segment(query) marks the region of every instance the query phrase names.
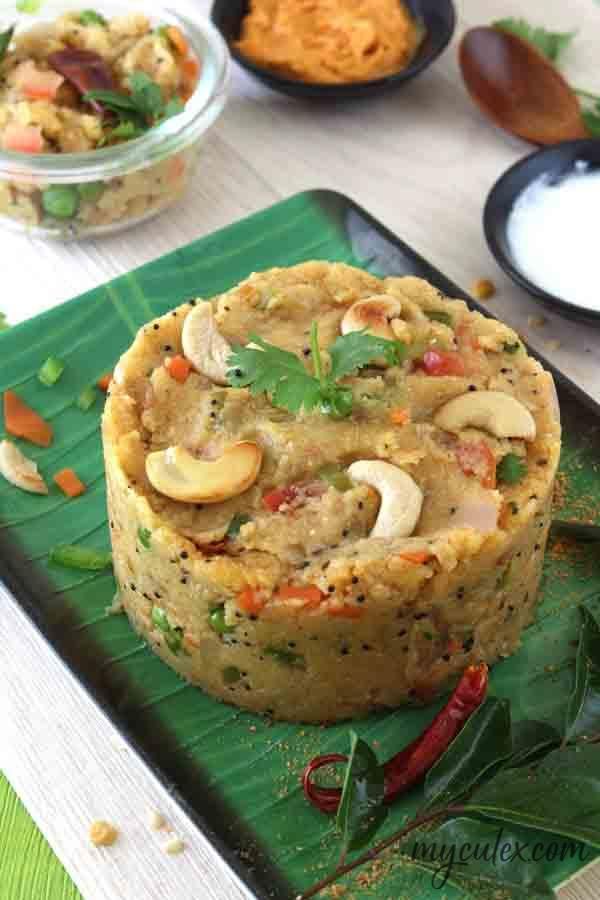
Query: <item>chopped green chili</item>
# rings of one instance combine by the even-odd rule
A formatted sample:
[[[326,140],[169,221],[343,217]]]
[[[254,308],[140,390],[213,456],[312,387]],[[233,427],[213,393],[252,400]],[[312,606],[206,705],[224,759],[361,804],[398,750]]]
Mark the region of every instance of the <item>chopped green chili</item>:
[[[148,529],[140,526],[138,529],[138,539],[140,543],[144,549],[149,550],[151,545],[152,532]]]
[[[72,569],[91,571],[100,571],[110,567],[112,564],[112,554],[107,551],[100,551],[89,548],[67,545],[61,545],[52,549],[49,554],[49,561],[50,563]]]
[[[233,633],[236,630],[234,626],[227,624],[225,617],[225,607],[222,605],[211,610],[209,617],[209,623],[212,630],[221,635]]]
[[[76,404],[78,408],[85,412],[89,410],[95,404],[98,394],[94,386],[90,385],[84,388],[77,399]]]
[[[452,316],[448,313],[444,311],[439,310],[431,310],[425,311],[425,315],[432,321],[438,322],[446,325],[452,328],[453,324]]]
[[[57,383],[61,377],[65,369],[65,365],[64,361],[56,357],[49,357],[39,371],[38,376],[39,381],[46,386],[50,387]]]
[[[513,343],[507,342],[503,342],[503,349],[505,353],[511,354],[515,354],[519,350],[521,346],[519,341]]]

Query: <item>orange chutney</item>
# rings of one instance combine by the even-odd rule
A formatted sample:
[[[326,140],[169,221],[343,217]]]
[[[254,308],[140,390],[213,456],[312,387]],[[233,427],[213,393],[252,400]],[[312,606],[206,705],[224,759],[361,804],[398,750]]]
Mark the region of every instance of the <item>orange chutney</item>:
[[[235,45],[239,52],[252,62],[286,76],[307,82],[328,84],[362,82],[387,76],[405,68],[413,57],[422,38],[422,30],[400,0],[251,0],[249,12],[243,20],[241,38]]]

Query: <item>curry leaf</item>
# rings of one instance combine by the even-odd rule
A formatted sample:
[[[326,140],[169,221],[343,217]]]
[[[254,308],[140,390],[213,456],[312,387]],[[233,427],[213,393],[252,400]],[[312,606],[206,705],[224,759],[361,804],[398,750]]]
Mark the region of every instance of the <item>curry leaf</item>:
[[[515,768],[529,764],[537,760],[542,753],[546,752],[551,748],[560,744],[561,739],[556,729],[547,723],[531,720],[523,720],[512,724],[512,751],[510,757],[504,762],[504,767]]]
[[[349,851],[359,849],[368,843],[387,817],[388,809],[383,803],[385,789],[383,768],[379,764],[375,755],[371,749],[355,732],[350,732],[351,747],[346,770],[341,798],[336,821],[336,825],[342,836],[342,857]]]
[[[591,736],[600,732],[600,628],[596,620],[586,607],[582,606],[580,610],[583,619],[576,660],[575,684],[568,705],[565,732],[565,739],[570,740],[583,736]]]
[[[567,747],[551,752],[533,772],[527,767],[503,770],[480,788],[462,807],[466,813],[478,813],[488,818],[564,836],[600,848],[600,746],[590,743]]]
[[[400,844],[400,852],[422,868],[432,872],[432,887],[441,890],[449,883],[459,887],[466,895],[483,900],[501,897],[505,900],[550,900],[556,896],[545,879],[542,863],[531,861],[524,851],[528,839],[518,831],[494,824],[460,817],[451,820],[430,831],[414,833]]]
[[[438,805],[449,805],[470,791],[493,768],[511,755],[512,747],[510,710],[508,701],[489,697],[471,716],[447,750],[430,770],[425,781],[425,794],[428,808]]]
[[[506,18],[495,22],[493,26],[507,32],[511,33],[533,45],[536,49],[553,62],[556,62],[558,58],[569,45],[576,35],[577,31],[565,32],[553,32],[541,27],[533,26],[524,19]]]
[[[0,33],[0,62],[4,58],[12,40],[15,29],[14,25],[5,31]]]

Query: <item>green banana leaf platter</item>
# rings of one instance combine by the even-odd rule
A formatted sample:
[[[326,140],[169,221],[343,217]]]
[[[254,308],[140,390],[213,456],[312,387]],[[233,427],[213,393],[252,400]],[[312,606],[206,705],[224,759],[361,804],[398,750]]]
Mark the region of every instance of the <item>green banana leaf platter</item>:
[[[254,271],[314,259],[349,262],[379,275],[414,274],[428,279],[447,294],[475,302],[348,198],[336,193],[318,190],[299,194],[0,334],[0,392],[12,387],[54,424],[55,442],[49,450],[27,450],[46,475],[71,465],[90,487],[84,496],[71,502],[53,486],[48,497],[33,497],[0,483],[0,577],[64,662],[82,680],[88,691],[172,791],[257,899],[291,900],[334,867],[340,846],[331,820],[307,806],[298,782],[305,763],[317,753],[348,750],[348,724],[327,728],[273,723],[219,703],[178,679],[135,635],[124,616],[107,614],[116,590],[112,573],[80,573],[48,565],[48,551],[58,543],[109,549],[100,431],[101,399],[85,414],[73,403],[83,387],[110,371],[141,325],[191,297],[210,296],[228,288]],[[572,682],[579,601],[600,587],[600,565],[591,546],[548,552],[538,620],[527,630],[520,652],[493,668],[491,692],[511,699],[514,718],[536,718],[560,725]],[[600,501],[600,407],[545,361],[557,380],[565,432],[560,517],[591,520]],[[448,883],[442,891],[433,885],[430,874],[406,859],[390,855],[384,877],[349,881],[349,898],[443,900],[466,895]],[[439,705],[423,709],[405,708],[352,724],[385,760],[421,731]],[[37,371],[50,354],[67,361],[66,373],[52,390],[38,383]],[[418,789],[394,807],[381,836],[397,830],[423,799]],[[545,863],[545,875],[554,887],[572,876],[583,863],[568,859]]]

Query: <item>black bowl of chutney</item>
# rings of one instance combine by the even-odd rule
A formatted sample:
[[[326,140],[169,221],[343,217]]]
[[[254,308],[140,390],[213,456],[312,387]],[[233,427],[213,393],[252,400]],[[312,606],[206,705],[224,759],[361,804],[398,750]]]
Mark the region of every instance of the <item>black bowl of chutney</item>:
[[[214,0],[210,18],[225,40],[235,61],[249,73],[271,89],[297,98],[332,100],[339,101],[369,97],[390,91],[410,81],[431,66],[450,43],[456,27],[456,14],[452,0],[403,0],[404,5],[423,32],[423,37],[416,52],[406,67],[386,76],[366,81],[327,84],[304,81],[284,76],[247,58],[237,50],[235,43],[240,38],[242,23],[250,8],[250,0]]]

